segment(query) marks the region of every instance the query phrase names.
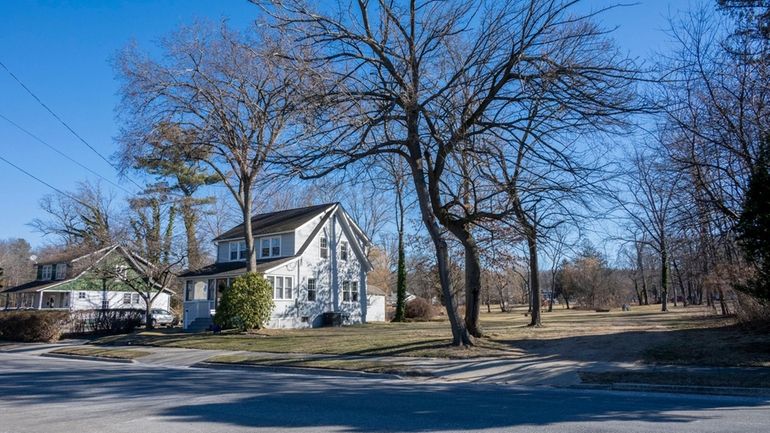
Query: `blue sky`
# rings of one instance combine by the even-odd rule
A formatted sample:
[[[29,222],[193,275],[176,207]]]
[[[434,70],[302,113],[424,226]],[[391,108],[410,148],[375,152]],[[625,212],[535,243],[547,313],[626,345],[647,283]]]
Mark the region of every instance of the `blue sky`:
[[[118,50],[134,39],[142,47],[149,48],[151,43],[183,24],[199,18],[214,20],[226,18],[237,27],[247,26],[259,11],[245,0],[186,0],[78,1],[0,1],[0,60],[75,130],[104,155],[111,156],[116,149],[113,139],[118,130],[114,109],[118,101],[116,94],[118,87],[109,61]],[[74,137],[27,94],[4,70],[0,69],[0,114],[12,120],[97,172],[131,190],[133,185],[129,182],[117,179],[114,169]],[[667,38],[664,32],[669,14],[688,7],[688,0],[641,0],[635,5],[613,10],[603,15],[602,22],[607,27],[619,27],[613,35],[620,46],[635,56],[648,57],[654,52],[665,48]],[[79,181],[96,178],[0,119],[0,155],[63,190],[73,190]],[[26,224],[39,215],[38,200],[51,190],[0,161],[0,238],[22,237],[39,246],[44,240]],[[582,8],[599,8],[615,1],[587,0]]]

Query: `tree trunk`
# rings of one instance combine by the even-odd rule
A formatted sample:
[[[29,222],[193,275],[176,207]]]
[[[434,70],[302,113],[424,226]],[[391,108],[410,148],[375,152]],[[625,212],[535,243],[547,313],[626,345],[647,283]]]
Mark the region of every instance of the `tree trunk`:
[[[643,298],[641,293],[639,290],[638,283],[637,279],[633,279],[635,293],[636,293],[638,299],[639,305],[643,305]]]
[[[661,249],[661,311],[667,311],[668,281],[668,256],[665,244]]]
[[[527,237],[527,241],[529,253],[530,273],[530,287],[532,307],[531,316],[531,320],[529,326],[540,327],[541,325],[541,312],[540,308],[541,302],[541,295],[539,281],[537,249],[537,241],[535,233],[533,229]]]
[[[406,288],[405,248],[404,245],[404,208],[401,188],[397,188],[397,204],[399,215],[398,228],[398,247],[397,282],[396,292],[397,296],[396,309],[394,321],[401,322],[405,320]]]
[[[243,182],[241,187],[243,191],[241,191],[243,199],[241,205],[242,212],[244,223],[244,236],[248,255],[247,266],[247,272],[256,272],[257,266],[257,257],[252,227],[252,222],[251,218],[252,214],[252,207],[253,203],[252,192],[250,184]]]
[[[677,276],[679,286],[683,299],[683,307],[687,307],[687,300],[688,296],[686,295],[686,291],[682,277],[681,273],[677,264],[677,260],[672,260],[672,264],[675,272]],[[675,302],[676,300],[676,294],[675,296]]]
[[[643,304],[640,300],[640,305],[649,305],[648,295],[648,291],[644,266],[643,257],[643,252],[637,243],[637,263],[640,271],[642,284]]]
[[[473,337],[483,337],[483,332],[479,324],[481,285],[481,272],[480,255],[477,243],[467,227],[463,225],[448,224],[450,230],[461,242],[464,248],[465,259],[465,324],[468,331]]]
[[[199,268],[203,265],[202,260],[202,256],[199,242],[197,236],[197,215],[193,205],[192,204],[192,197],[186,196],[182,199],[181,208],[183,223],[185,228],[187,253],[188,268],[194,270]]]
[[[551,279],[550,296],[549,303],[548,312],[552,312],[553,308],[555,292],[556,283],[555,282],[556,274],[556,270],[552,268],[551,273]]]
[[[448,246],[437,223],[431,204],[431,198],[425,180],[422,157],[419,153],[419,146],[412,145],[412,157],[409,162],[422,219],[435,247],[440,285],[453,337],[452,344],[456,346],[473,346],[473,340],[457,310],[457,304],[451,289]],[[412,131],[408,135],[413,136]],[[417,140],[416,136],[411,140]]]
[[[152,314],[151,313],[152,307],[152,303],[149,297],[145,297],[145,295],[141,294],[145,302],[145,321],[146,329],[154,329]]]

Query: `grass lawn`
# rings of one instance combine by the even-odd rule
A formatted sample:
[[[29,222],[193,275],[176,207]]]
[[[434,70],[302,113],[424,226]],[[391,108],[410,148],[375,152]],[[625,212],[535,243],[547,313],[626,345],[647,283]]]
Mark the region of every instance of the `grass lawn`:
[[[96,347],[79,347],[67,347],[54,350],[49,353],[67,355],[86,356],[102,358],[119,359],[134,359],[149,355],[151,354],[151,352],[139,350],[127,349],[116,349]]]
[[[495,312],[482,314],[482,325],[487,335],[473,349],[458,349],[450,346],[451,334],[446,320],[409,323],[376,323],[346,327],[286,330],[264,330],[248,334],[226,333],[219,335],[182,333],[178,329],[141,332],[128,335],[106,337],[93,341],[97,344],[125,344],[264,352],[364,355],[423,356],[458,358],[489,356],[504,357],[534,356],[543,358],[582,361],[611,361],[715,365],[770,366],[770,336],[765,332],[750,332],[736,325],[732,319],[714,315],[704,307],[673,307],[671,312],[661,313],[658,306],[634,307],[628,312],[616,310],[607,313],[567,310],[557,307],[552,313],[543,313],[543,328],[528,328],[525,307],[506,313]]]
[[[256,355],[219,355],[206,360],[206,362],[224,364],[241,364],[280,367],[295,367],[358,371],[373,373],[381,373],[414,376],[429,376],[430,374],[408,365],[371,360],[359,359],[310,359],[292,356],[279,358],[263,357]]]
[[[581,381],[585,383],[602,384],[625,383],[636,383],[687,386],[734,387],[763,388],[770,388],[770,371],[751,371],[750,373],[730,371],[721,371],[717,373],[708,373],[688,372],[684,374],[673,374],[669,372],[650,372],[620,371],[618,372],[580,372]]]

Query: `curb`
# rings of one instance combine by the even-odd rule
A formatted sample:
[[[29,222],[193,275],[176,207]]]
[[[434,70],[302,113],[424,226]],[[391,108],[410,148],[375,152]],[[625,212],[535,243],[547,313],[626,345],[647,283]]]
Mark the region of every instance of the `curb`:
[[[725,387],[711,386],[688,386],[655,384],[633,383],[614,383],[610,384],[581,384],[568,386],[565,388],[616,391],[649,392],[671,393],[678,394],[713,395],[735,396],[744,397],[770,397],[770,388]]]
[[[423,377],[430,378],[433,376],[417,376],[403,375],[384,373],[376,373],[359,371],[324,368],[286,366],[274,366],[253,364],[233,363],[224,363],[204,361],[191,365],[194,368],[202,368],[226,370],[233,369],[261,370],[266,372],[270,372],[290,374],[310,374],[337,377],[356,377],[378,379],[411,379]]]
[[[43,353],[38,356],[45,357],[54,358],[71,359],[93,361],[106,362],[128,364],[133,364],[137,362],[132,359],[111,358],[105,357],[92,356],[82,355],[66,354],[56,353]]]

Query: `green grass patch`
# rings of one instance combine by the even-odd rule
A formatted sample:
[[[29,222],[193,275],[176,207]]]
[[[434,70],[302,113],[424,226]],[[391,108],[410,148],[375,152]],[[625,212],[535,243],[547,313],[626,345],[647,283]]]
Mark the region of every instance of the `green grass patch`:
[[[149,355],[153,352],[139,350],[127,349],[115,349],[88,347],[67,347],[57,349],[49,353],[65,355],[85,356],[101,358],[116,359],[128,359],[130,360]]]

